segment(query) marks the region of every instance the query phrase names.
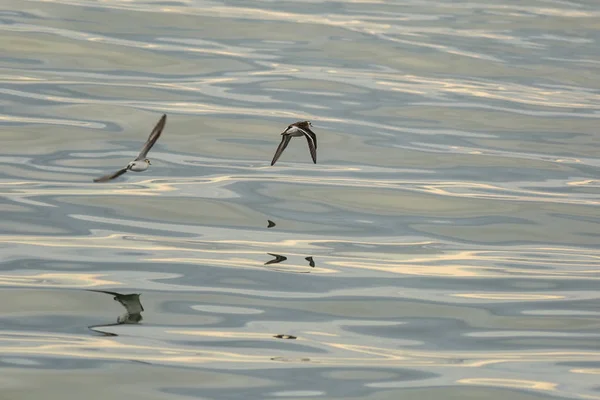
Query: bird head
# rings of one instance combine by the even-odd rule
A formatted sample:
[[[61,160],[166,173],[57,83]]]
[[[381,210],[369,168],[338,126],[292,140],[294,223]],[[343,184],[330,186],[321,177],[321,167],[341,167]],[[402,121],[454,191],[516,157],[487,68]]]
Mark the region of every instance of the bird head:
[[[151,165],[151,163],[149,159],[145,159],[144,161],[149,165]]]

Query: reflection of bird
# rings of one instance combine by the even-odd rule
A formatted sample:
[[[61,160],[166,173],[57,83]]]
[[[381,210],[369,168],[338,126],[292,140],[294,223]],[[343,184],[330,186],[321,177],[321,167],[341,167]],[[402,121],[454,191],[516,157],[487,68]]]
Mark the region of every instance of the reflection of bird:
[[[288,145],[292,137],[298,137],[303,136],[307,138],[310,153],[313,161],[316,165],[316,160],[317,138],[315,133],[309,128],[313,125],[308,121],[299,121],[292,124],[282,133],[282,139],[276,151],[270,166],[274,165]]]
[[[287,257],[280,255],[271,253],[267,253],[267,254],[272,256],[276,258],[275,259],[268,261],[263,265],[266,265],[279,263],[288,259],[287,258]]]
[[[274,338],[283,339],[297,339],[297,337],[292,335],[280,334],[273,336]]]
[[[315,267],[315,263],[312,256],[308,256],[310,257],[306,257],[305,260],[307,260],[309,263],[310,267]]]
[[[277,225],[273,222],[274,221],[268,220],[268,227],[266,228],[271,228],[275,226]]]
[[[139,299],[140,294],[125,294],[125,295],[114,292],[97,290],[89,290],[95,292],[108,294],[113,296],[114,300],[118,302],[125,307],[126,311],[125,313],[117,318],[117,324],[136,324],[142,320],[141,312],[145,311]]]
[[[146,170],[151,165],[150,160],[146,158],[148,153],[160,136],[166,123],[166,116],[164,113],[150,134],[146,142],[135,160],[131,161],[127,166],[113,173],[94,179],[94,182],[106,182],[122,175],[128,171],[141,172]]]
[[[299,358],[293,359],[295,358],[279,357],[273,357],[269,359],[273,361],[290,362],[309,362],[312,360],[309,358]]]

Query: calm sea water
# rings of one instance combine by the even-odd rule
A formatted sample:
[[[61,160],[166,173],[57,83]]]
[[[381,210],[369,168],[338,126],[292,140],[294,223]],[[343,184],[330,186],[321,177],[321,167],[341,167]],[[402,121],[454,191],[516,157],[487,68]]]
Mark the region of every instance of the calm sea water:
[[[589,0],[467,1],[435,0],[293,1],[5,0],[0,4],[0,399],[371,399],[600,399],[599,205],[600,201],[600,2]],[[144,174],[129,173],[109,184],[94,184],[91,179],[122,167],[135,156],[161,113],[168,113],[167,129],[150,154],[152,165]],[[284,129],[293,121],[310,119],[318,136],[318,164],[312,164],[305,139],[294,138],[275,167],[268,166]]]

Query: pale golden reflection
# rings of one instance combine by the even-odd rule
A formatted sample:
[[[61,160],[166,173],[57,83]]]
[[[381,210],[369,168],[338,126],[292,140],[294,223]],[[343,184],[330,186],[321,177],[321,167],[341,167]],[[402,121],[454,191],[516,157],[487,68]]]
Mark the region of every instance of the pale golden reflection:
[[[511,251],[499,250],[450,250],[429,255],[415,254],[408,256],[400,251],[379,253],[375,257],[372,253],[359,251],[345,252],[337,256],[319,256],[319,268],[311,269],[314,273],[328,274],[341,272],[337,268],[351,268],[405,275],[459,277],[494,277],[517,276],[523,279],[579,279],[600,280],[599,251],[588,250],[584,255],[574,249],[545,247],[537,248],[520,247]],[[347,243],[358,245],[405,247],[426,245],[431,242],[413,242],[405,243],[332,240],[322,239],[287,240],[269,241],[265,233],[264,241],[232,240],[186,240],[187,247],[181,246],[180,239],[137,235],[135,241],[126,240],[127,234],[110,234],[103,236],[65,236],[58,238],[46,236],[0,236],[0,243],[28,245],[35,247],[49,247],[124,250],[153,252],[147,256],[139,258],[139,262],[204,263],[226,267],[263,268],[265,249],[284,248],[287,255],[303,259],[305,255],[302,251],[326,248],[333,243]],[[197,244],[211,246],[229,244],[233,247],[226,249],[196,248]],[[294,263],[289,265],[305,270],[307,265]],[[226,258],[211,257],[210,254],[230,256]],[[521,266],[503,267],[511,263]],[[235,246],[243,246],[247,249],[238,250]],[[161,256],[160,252],[166,252],[166,256]]]
[[[212,331],[184,330],[181,329],[177,330],[168,330],[164,332],[166,333],[180,335],[198,336],[207,337],[228,338],[237,339],[241,338],[246,339],[268,339],[273,337],[272,333],[245,332],[223,331]]]
[[[114,281],[105,279],[103,274],[67,273],[39,273],[28,275],[0,275],[0,285],[23,287],[68,287],[83,288],[96,287],[104,285],[120,285],[121,283]]]
[[[390,351],[390,349],[376,347],[370,346],[358,345],[354,345],[335,343],[327,343],[330,347],[346,350],[352,352],[374,356],[379,357],[383,361],[390,361],[405,360],[408,358],[403,355],[403,352],[395,351]],[[426,361],[422,361],[420,364],[429,363]]]
[[[226,183],[233,184],[244,182],[278,182],[308,184],[318,186],[334,187],[395,189],[410,192],[423,193],[460,198],[489,199],[517,201],[522,202],[595,205],[600,203],[595,197],[582,195],[573,196],[573,194],[499,186],[485,183],[467,182],[410,180],[357,178],[298,176],[283,176],[265,173],[261,175],[224,175],[207,178],[189,178],[169,179],[168,183],[165,179],[150,178],[135,182],[120,182],[109,187],[95,185],[83,186],[79,183],[60,182],[60,188],[44,187],[37,185],[47,185],[47,182],[6,182],[0,183],[0,187],[7,187],[11,190],[0,192],[0,195],[12,197],[26,197],[72,195],[114,195],[157,196],[163,193],[174,192],[180,190],[179,186],[192,185],[213,185]],[[25,186],[15,192],[14,186]]]
[[[584,374],[600,375],[600,369],[588,368],[582,368],[578,369],[571,369],[569,372],[573,373]]]
[[[28,117],[22,116],[4,115],[0,115],[0,121],[25,123],[32,124],[43,124],[56,125],[71,126],[94,129],[102,129],[106,127],[106,125],[102,123],[97,123],[93,122],[72,120],[64,119],[42,118]],[[10,184],[14,182],[4,182],[1,184]]]
[[[41,335],[19,332],[15,332],[15,337],[10,337],[8,332],[1,332],[0,337],[0,343],[6,342],[10,345],[1,347],[3,354],[26,354],[64,357],[68,356],[76,358],[128,360],[133,358],[137,360],[150,362],[203,363],[212,361],[231,362],[271,362],[267,356],[254,356],[231,352],[209,351],[199,351],[195,349],[187,349],[156,346],[146,346],[131,344],[122,344],[117,341],[100,337],[65,337],[57,344],[52,336],[45,338]],[[127,349],[132,353],[126,353]],[[27,343],[32,343],[28,347]]]
[[[282,239],[276,241],[226,240],[185,240],[189,244],[232,244],[259,248],[255,251],[241,251],[229,249],[225,250],[188,248],[181,246],[181,239],[160,236],[136,235],[136,241],[129,241],[123,240],[131,235],[126,234],[115,233],[102,236],[62,236],[58,238],[47,236],[23,235],[7,236],[0,236],[0,243],[26,244],[53,247],[88,247],[126,249],[132,250],[151,249],[155,251],[170,250],[215,253],[264,254],[263,249],[268,246],[279,247],[292,247],[316,250],[331,243],[342,243],[375,246],[391,246],[406,247],[423,246],[436,243],[431,241],[396,242],[397,238],[391,238],[395,241],[374,241],[319,239],[304,239],[300,240]],[[435,255],[418,259],[418,261],[437,260]],[[173,243],[173,246],[161,245],[156,245],[157,240],[164,243]],[[291,255],[302,255],[302,253],[291,252]],[[104,219],[107,221],[118,222],[119,220]],[[112,240],[113,244],[105,243]],[[397,257],[393,253],[390,257]]]
[[[570,182],[566,182],[566,185],[573,186],[582,186],[595,185],[600,184],[600,180],[588,179],[587,180],[575,181]]]
[[[500,251],[450,251],[429,256],[415,255],[410,259],[390,260],[378,258],[362,257],[357,261],[359,254],[355,253],[351,260],[335,261],[328,261],[329,265],[389,272],[410,275],[460,277],[499,277],[509,275],[515,275],[525,279],[533,279],[557,277],[564,279],[578,279],[583,276],[587,279],[599,279],[598,274],[600,270],[597,261],[599,257],[592,251],[585,255],[580,255],[573,250],[545,248],[535,250],[523,248],[521,252],[536,253],[543,255],[553,254],[553,257],[540,260],[523,256],[519,253]],[[517,262],[521,264],[537,266],[541,263],[547,268],[541,270],[536,268],[510,267],[500,267],[496,265]],[[566,263],[580,269],[550,269],[551,266],[561,267]],[[473,265],[460,265],[464,262],[477,262]],[[402,255],[394,255],[398,258],[402,258]]]
[[[558,384],[551,382],[526,380],[506,379],[482,378],[467,378],[458,380],[457,383],[475,385],[495,386],[506,387],[521,389],[541,390],[548,391],[555,391]]]
[[[34,83],[38,82],[45,81],[45,79],[36,77],[26,76],[12,75],[6,74],[8,75],[0,75],[0,81],[7,81],[5,82],[17,81],[24,84],[30,83]]]
[[[567,108],[593,108],[600,99],[598,94],[566,91],[550,91],[530,86],[513,84],[509,86],[482,81],[467,81],[443,80],[436,78],[406,74],[401,76],[387,72],[359,71],[354,70],[338,71],[334,74],[321,68],[304,66],[300,69],[282,64],[273,63],[269,66],[279,69],[274,73],[280,74],[293,74],[301,78],[320,79],[345,84],[350,78],[356,84],[359,77],[360,84],[371,89],[381,90],[382,86],[392,91],[413,91],[431,97],[444,96],[449,93],[467,94],[473,96],[534,105],[540,105]],[[145,108],[157,111],[174,111],[194,113],[210,113],[214,114],[231,113],[239,115],[254,115],[254,108],[218,106],[210,103],[188,102],[151,103],[144,103]],[[50,98],[54,101],[85,104],[130,104],[125,100],[107,100],[40,95],[32,92],[10,90],[11,94],[35,98]],[[347,122],[335,118],[309,114],[301,115],[287,110],[268,108],[262,112],[270,115],[308,118],[331,122]],[[244,58],[258,56],[253,53],[249,54],[202,48],[198,49],[188,46],[181,46],[185,51],[205,52]],[[375,127],[374,123],[358,119],[351,122],[357,125]],[[179,46],[170,43],[166,43],[160,47],[177,50]],[[426,45],[430,47],[438,47],[443,51],[450,53],[457,52],[442,46]],[[386,125],[385,129],[393,131],[404,131],[399,127]],[[260,71],[252,73],[256,76],[273,73],[273,71]],[[476,54],[462,54],[471,57],[481,57]],[[141,102],[135,102],[139,106]]]
[[[132,343],[121,343],[110,337],[98,337],[6,331],[0,333],[0,348],[3,354],[70,357],[92,359],[136,360],[150,362],[184,364],[197,364],[209,362],[248,363],[268,363],[273,362],[272,358],[282,354],[282,350],[264,349],[265,355],[253,355],[241,353],[248,350],[240,348],[240,352],[226,351],[210,351],[193,346],[166,347],[157,344],[149,345],[140,345]],[[353,366],[422,366],[454,368],[476,368],[493,363],[516,363],[576,361],[596,360],[598,356],[597,352],[550,352],[546,351],[482,352],[422,351],[408,348],[404,349],[344,344],[333,342],[321,342],[313,340],[305,340],[306,344],[325,348],[328,352],[310,358],[319,364]],[[272,334],[217,331],[198,331],[182,329],[172,329],[164,333],[235,339],[273,340]],[[476,382],[461,381],[461,383],[475,384]]]
[[[396,81],[379,80],[377,84],[386,86],[393,90],[404,91],[408,88],[417,87],[421,91],[430,95],[440,96],[446,93],[466,94],[475,97],[513,102],[547,107],[578,108],[595,108],[593,102],[599,100],[600,96],[593,94],[582,97],[580,92],[572,93],[565,91],[551,90],[513,83],[499,83],[473,80],[463,80],[445,79],[411,75],[395,76]],[[452,54],[452,51],[442,46],[436,46]],[[469,56],[478,58],[476,54],[469,54]]]
[[[177,190],[173,185],[153,180],[145,180],[147,181],[129,183],[121,182],[117,185],[112,185],[108,188],[106,184],[99,188],[97,184],[95,189],[92,187],[88,188],[82,187],[81,183],[59,183],[65,188],[45,188],[37,186],[39,185],[47,185],[49,182],[20,181],[14,182],[4,182],[0,183],[0,187],[5,186],[9,187],[13,191],[1,192],[0,195],[15,197],[23,197],[25,198],[32,197],[70,195],[92,195],[96,196],[103,195],[123,195],[146,196],[158,196],[162,192],[169,192]],[[11,186],[27,186],[32,187],[23,189],[19,187],[17,190],[11,188]]]
[[[306,334],[322,336],[333,337],[337,337],[340,335],[333,333],[326,332],[320,331],[305,331]]]
[[[364,261],[332,261],[328,264],[345,268],[351,268],[362,269],[406,275],[433,276],[460,277],[487,277],[496,276],[496,274],[490,273],[481,267],[473,266],[447,265],[438,265],[434,266],[430,265],[409,265],[402,263],[397,263],[383,262],[380,260],[373,260],[370,262],[366,260]]]
[[[525,152],[512,150],[513,151],[508,151],[485,148],[476,148],[464,146],[451,146],[429,145],[421,144],[421,148],[413,147],[409,147],[413,149],[423,151],[432,151],[440,153],[445,153],[449,149],[450,149],[459,154],[475,154],[480,155],[504,157],[508,159],[519,159],[532,160],[546,162],[552,162],[574,164],[579,164],[584,163],[584,160],[576,158],[551,158],[550,156],[538,153]],[[551,194],[562,196],[568,196],[564,193],[553,193]],[[585,164],[593,164],[593,160],[587,160]],[[405,146],[406,149],[410,148]]]
[[[209,264],[215,266],[242,268],[248,268],[255,269],[264,266],[263,262],[246,259],[236,258],[225,259],[203,258],[183,258],[179,257],[175,258],[171,257],[172,258],[147,258],[148,261],[168,263],[193,264]],[[287,263],[283,267],[271,270],[282,272],[306,272],[308,266],[297,264]],[[329,274],[340,273],[337,270],[319,267],[318,269],[310,270],[310,274]]]
[[[166,43],[162,44],[141,42],[132,40],[120,39],[108,36],[93,36],[89,33],[65,29],[51,28],[34,25],[19,24],[17,25],[4,26],[2,30],[16,32],[30,32],[51,34],[71,39],[129,47],[144,49],[159,49],[181,51],[243,58],[244,57],[250,57],[251,53],[246,52],[238,53],[226,50],[219,50],[208,47],[202,48],[171,43]],[[259,55],[254,55],[255,58],[264,58]],[[53,99],[55,97],[47,97]]]
[[[568,298],[566,296],[556,295],[539,294],[517,293],[504,293],[468,293],[454,294],[451,296],[456,297],[477,299],[492,300],[503,300],[526,301],[551,300],[556,300]]]

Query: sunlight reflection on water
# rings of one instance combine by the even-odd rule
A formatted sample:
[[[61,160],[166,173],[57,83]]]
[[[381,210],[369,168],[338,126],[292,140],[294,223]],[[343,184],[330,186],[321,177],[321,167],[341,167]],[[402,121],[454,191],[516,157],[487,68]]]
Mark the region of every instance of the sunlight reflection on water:
[[[436,1],[259,2],[74,0],[8,0],[0,8],[4,57],[0,62],[2,153],[0,244],[2,249],[0,277],[0,389],[10,399],[71,398],[81,390],[90,398],[357,398],[598,398],[598,235],[598,103],[597,54],[599,5],[593,2],[563,3],[534,0],[522,4]],[[143,174],[127,174],[108,184],[93,184],[92,179],[124,164],[136,155],[149,127],[162,112],[170,115],[165,132],[150,154],[153,166]],[[319,141],[319,163],[313,166],[304,141],[294,139],[275,167],[268,166],[283,129],[295,120],[311,120]]]

